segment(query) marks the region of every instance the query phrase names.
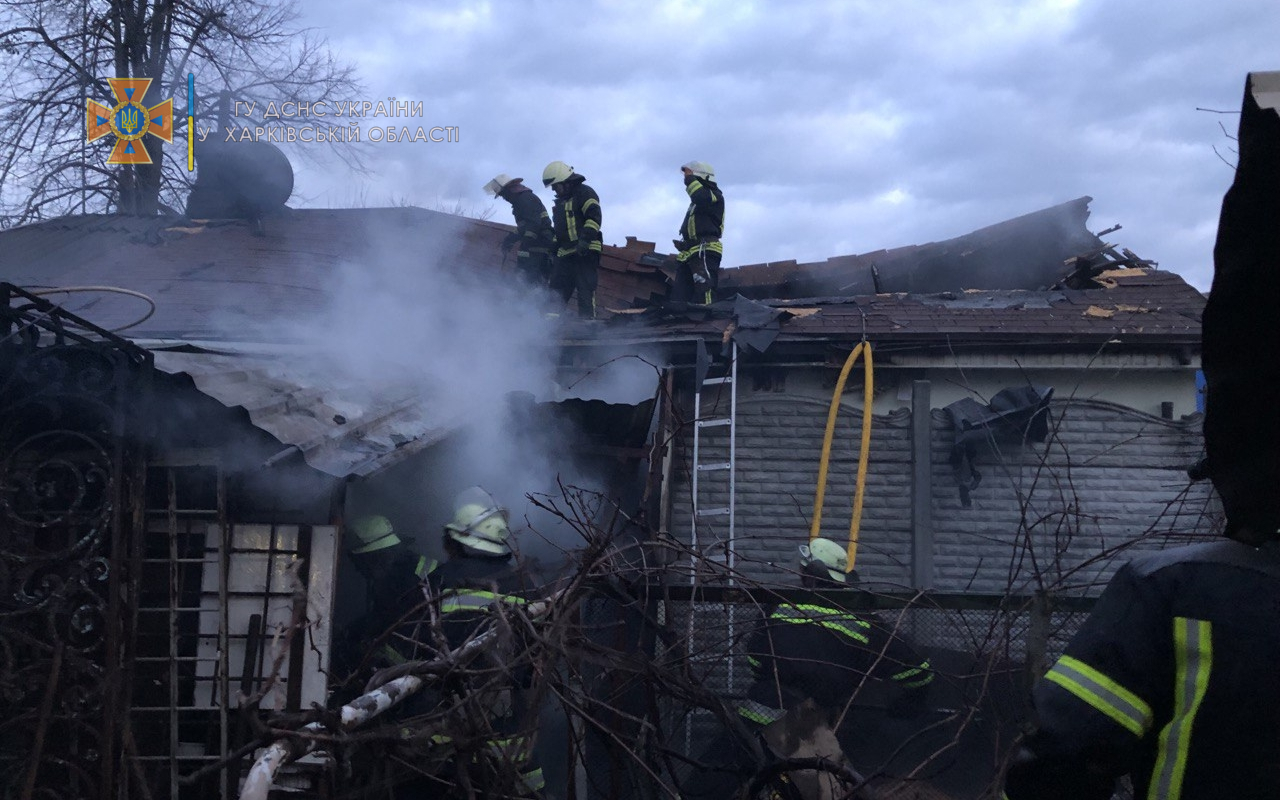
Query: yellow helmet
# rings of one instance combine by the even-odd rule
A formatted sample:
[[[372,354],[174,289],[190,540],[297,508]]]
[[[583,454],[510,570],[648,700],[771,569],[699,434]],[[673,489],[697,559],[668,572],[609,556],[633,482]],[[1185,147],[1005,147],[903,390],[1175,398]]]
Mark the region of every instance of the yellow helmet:
[[[453,519],[445,526],[446,535],[458,543],[477,551],[493,555],[507,555],[512,552],[507,542],[510,535],[506,509],[499,507],[491,496],[480,487],[472,487],[463,491],[455,498]]]
[[[803,569],[813,563],[819,564],[827,569],[829,577],[833,580],[842,583],[846,582],[846,574],[848,567],[847,551],[844,547],[830,540],[823,538],[815,538],[805,545],[801,545],[799,549],[801,558],[800,562]]]
[[[549,186],[567,181],[573,174],[573,167],[562,161],[553,161],[547,165],[544,170],[542,178],[544,186]]]
[[[381,515],[366,515],[355,520],[351,525],[351,529],[361,545],[350,551],[354,554],[364,554],[388,548],[400,544],[400,540],[395,534],[388,518]]]

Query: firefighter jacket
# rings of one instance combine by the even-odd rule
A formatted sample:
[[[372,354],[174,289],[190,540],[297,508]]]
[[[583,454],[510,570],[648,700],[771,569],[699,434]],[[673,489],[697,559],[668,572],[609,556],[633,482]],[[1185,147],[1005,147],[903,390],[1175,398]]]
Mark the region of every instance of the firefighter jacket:
[[[596,253],[602,252],[602,215],[599,199],[595,191],[586,185],[583,178],[575,174],[566,182],[572,187],[566,197],[557,197],[553,207],[554,234],[558,248],[557,255],[561,257],[569,256],[579,251],[579,241],[584,241],[586,249]]]
[[[440,625],[450,650],[457,649],[471,639],[492,616],[490,610],[496,603],[508,606],[524,606],[528,600],[520,594],[520,577],[510,557],[452,557],[431,574],[429,581],[433,595],[438,598]],[[523,785],[517,794],[530,796],[541,791],[546,783],[542,771],[532,760],[533,737],[524,717],[527,691],[532,675],[528,668],[518,668],[511,673],[508,689],[495,691],[492,681],[486,691],[494,702],[489,705],[492,717],[489,721],[495,734],[485,745],[488,752],[517,770]],[[470,663],[474,666],[497,668],[499,661],[482,654]],[[438,743],[448,744],[447,738],[435,737]]]
[[[747,642],[747,657],[755,680],[739,710],[741,717],[764,726],[780,718],[788,707],[811,697],[820,708],[840,714],[867,683],[883,682],[890,693],[922,690],[935,678],[928,661],[920,657],[915,648],[874,617],[855,614],[822,601],[805,604],[780,604],[756,629]]]
[[[451,650],[464,644],[489,617],[487,610],[497,602],[511,606],[525,605],[526,601],[520,594],[518,576],[509,557],[455,557],[448,560],[430,575],[433,592],[439,599],[439,609],[443,630]]]
[[[554,246],[555,239],[550,219],[544,204],[532,190],[522,185],[507,189],[517,229],[515,233],[518,244],[518,257],[527,257],[532,254],[550,253]]]
[[[690,176],[686,178],[686,190],[691,200],[679,232],[681,247],[677,259],[683,263],[702,249],[723,255],[723,248],[720,240],[723,230],[725,203],[723,195],[716,183],[707,179]]]
[[[1110,798],[1118,776],[1130,775],[1137,798],[1156,800],[1259,799],[1280,797],[1280,684],[1275,675],[1280,658],[1280,542],[1257,548],[1228,540],[1163,551],[1136,559],[1117,571],[1090,616],[1033,693],[1038,726],[1007,774],[1005,792],[1011,800],[1069,797],[1084,800]]]
[[[380,642],[372,654],[371,666],[384,666],[398,664],[423,654],[390,644],[388,630],[399,623],[411,627],[416,619],[413,610],[427,601],[423,590],[428,577],[438,566],[437,562],[415,552],[403,542],[393,547],[367,553],[350,555],[354,564],[365,580],[367,589],[366,606],[363,614],[338,634],[334,649],[334,671],[339,674],[355,669],[366,660],[367,650],[376,642]]]

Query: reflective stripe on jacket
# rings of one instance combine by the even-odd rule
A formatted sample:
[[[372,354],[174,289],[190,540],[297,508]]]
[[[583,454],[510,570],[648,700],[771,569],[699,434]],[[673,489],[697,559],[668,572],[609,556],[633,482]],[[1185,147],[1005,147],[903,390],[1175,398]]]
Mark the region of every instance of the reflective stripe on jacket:
[[[684,243],[677,257],[678,261],[684,262],[703,249],[723,255],[723,246],[720,240],[723,234],[725,204],[723,195],[715,183],[706,179],[694,178],[686,183],[686,190],[691,200],[680,229],[680,237]]]
[[[579,238],[588,241],[590,250],[602,253],[602,214],[599,199],[595,191],[579,179],[566,197],[556,199],[553,208],[553,223],[559,257],[574,254]]]
[[[1226,540],[1169,550],[1135,559],[1117,572],[1083,626],[1033,692],[1038,730],[1026,740],[1025,751],[1009,770],[1004,793],[1012,800],[1061,796],[1108,799],[1118,777],[1130,775],[1138,800],[1258,799],[1280,797],[1280,683],[1274,679],[1280,639],[1280,544],[1257,548]]]
[[[442,591],[440,603],[440,614],[447,614],[466,611],[483,611],[497,603],[503,603],[513,605],[523,605],[527,602],[523,598],[487,591],[461,588]]]
[[[747,696],[768,706],[785,707],[808,696],[821,707],[842,710],[870,679],[910,692],[921,690],[933,681],[934,676],[929,664],[904,637],[898,635],[877,619],[865,617],[843,609],[812,603],[780,604],[761,624],[747,642],[747,655],[755,681]]]

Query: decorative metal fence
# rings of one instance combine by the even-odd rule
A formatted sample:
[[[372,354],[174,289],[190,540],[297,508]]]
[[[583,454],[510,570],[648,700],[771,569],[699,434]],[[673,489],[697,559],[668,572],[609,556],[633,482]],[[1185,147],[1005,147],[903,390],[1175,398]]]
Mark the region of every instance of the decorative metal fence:
[[[126,754],[134,750],[134,733],[124,721],[130,701],[130,675],[136,600],[137,517],[141,484],[130,409],[146,398],[150,354],[34,295],[0,283],[0,795],[18,798],[108,798],[116,795]]]

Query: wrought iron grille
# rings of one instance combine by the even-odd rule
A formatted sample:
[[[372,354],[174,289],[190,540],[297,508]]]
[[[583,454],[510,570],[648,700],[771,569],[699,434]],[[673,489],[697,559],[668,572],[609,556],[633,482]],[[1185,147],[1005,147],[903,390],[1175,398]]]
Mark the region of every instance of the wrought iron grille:
[[[130,567],[136,555],[134,531],[142,484],[131,405],[145,397],[150,371],[150,354],[42,299],[7,284],[0,284],[0,523],[0,795],[18,798],[108,798],[115,794],[122,754],[132,749],[132,732],[121,722],[129,702],[134,588]]]

